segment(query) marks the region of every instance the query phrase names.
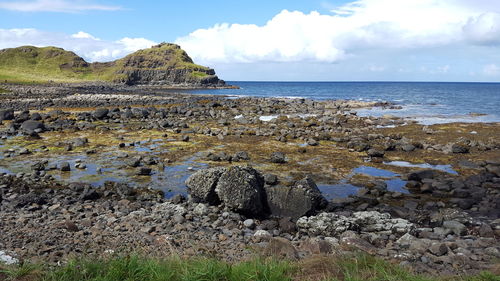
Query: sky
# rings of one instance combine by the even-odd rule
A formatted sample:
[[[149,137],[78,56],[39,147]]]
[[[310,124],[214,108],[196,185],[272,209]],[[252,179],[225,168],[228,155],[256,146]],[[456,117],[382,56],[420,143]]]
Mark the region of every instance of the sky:
[[[175,42],[186,50],[196,63],[214,68],[220,78],[230,81],[459,81],[500,82],[500,0],[359,0],[355,1],[337,0],[251,0],[232,1],[214,0],[155,1],[77,0],[0,0],[0,49],[24,45],[57,46],[73,51],[88,61],[108,61],[120,58],[139,49],[147,48],[161,42]]]

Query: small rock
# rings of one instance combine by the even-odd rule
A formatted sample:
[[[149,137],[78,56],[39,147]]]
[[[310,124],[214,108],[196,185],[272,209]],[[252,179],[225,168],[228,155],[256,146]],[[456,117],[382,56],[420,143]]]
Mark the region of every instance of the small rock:
[[[68,162],[64,162],[62,163],[61,163],[60,167],[60,171],[67,172],[67,171],[71,171],[70,163]]]
[[[255,228],[255,221],[252,219],[248,219],[243,222],[243,223],[245,227],[251,229]]]

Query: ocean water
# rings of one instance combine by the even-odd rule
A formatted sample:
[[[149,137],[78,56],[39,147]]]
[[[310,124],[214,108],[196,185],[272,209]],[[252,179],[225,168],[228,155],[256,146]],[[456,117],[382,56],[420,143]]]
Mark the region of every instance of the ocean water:
[[[442,82],[258,82],[228,81],[229,85],[237,85],[241,89],[207,90],[192,90],[186,91],[195,94],[208,94],[238,96],[277,97],[300,98],[307,98],[320,100],[331,99],[346,99],[368,101],[390,101],[404,108],[396,110],[386,109],[358,110],[358,114],[365,116],[369,115],[378,116],[387,114],[414,119],[423,124],[445,123],[452,122],[500,122],[500,83],[464,83]]]

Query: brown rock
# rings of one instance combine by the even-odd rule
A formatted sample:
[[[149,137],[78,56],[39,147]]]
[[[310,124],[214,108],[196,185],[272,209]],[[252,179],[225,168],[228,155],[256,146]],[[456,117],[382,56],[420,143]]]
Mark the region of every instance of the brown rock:
[[[266,256],[271,256],[290,259],[298,259],[298,255],[297,251],[290,241],[284,238],[278,237],[274,237],[269,240],[268,244],[262,253]]]

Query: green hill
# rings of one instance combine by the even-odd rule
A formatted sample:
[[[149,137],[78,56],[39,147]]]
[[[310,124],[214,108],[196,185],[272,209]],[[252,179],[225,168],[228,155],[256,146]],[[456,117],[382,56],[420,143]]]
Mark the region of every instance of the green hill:
[[[116,61],[101,63],[89,63],[74,53],[57,47],[46,47],[40,48],[32,46],[25,46],[0,50],[0,83],[45,83],[50,81],[59,82],[71,82],[102,81],[127,84],[182,85],[202,86],[207,85],[224,85],[224,81],[218,79],[213,69],[195,64],[185,51],[175,44],[163,43],[151,48],[140,50]]]

